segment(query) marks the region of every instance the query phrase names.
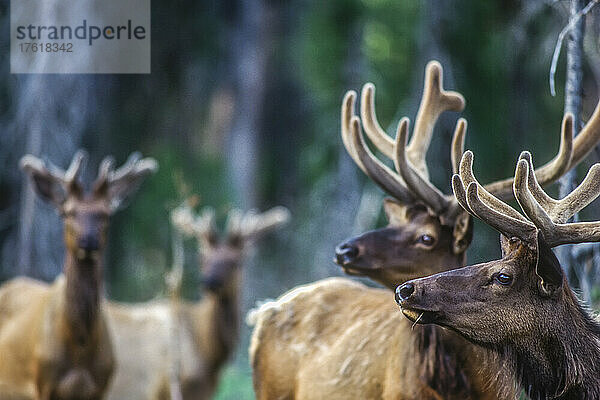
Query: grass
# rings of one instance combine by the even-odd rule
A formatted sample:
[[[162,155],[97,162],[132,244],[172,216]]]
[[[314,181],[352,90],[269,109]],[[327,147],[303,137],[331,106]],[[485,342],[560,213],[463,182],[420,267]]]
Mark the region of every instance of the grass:
[[[234,364],[229,366],[223,371],[215,398],[215,400],[255,400],[252,384],[251,370],[249,366],[243,367]]]

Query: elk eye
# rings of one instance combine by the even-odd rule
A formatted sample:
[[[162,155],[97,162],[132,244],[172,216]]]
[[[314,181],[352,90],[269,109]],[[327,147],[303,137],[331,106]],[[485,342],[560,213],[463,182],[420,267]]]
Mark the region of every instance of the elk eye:
[[[502,285],[509,285],[512,281],[512,276],[509,275],[505,273],[500,273],[496,275],[496,281]]]
[[[427,246],[431,246],[434,244],[435,240],[431,235],[425,234],[419,237],[418,242]]]

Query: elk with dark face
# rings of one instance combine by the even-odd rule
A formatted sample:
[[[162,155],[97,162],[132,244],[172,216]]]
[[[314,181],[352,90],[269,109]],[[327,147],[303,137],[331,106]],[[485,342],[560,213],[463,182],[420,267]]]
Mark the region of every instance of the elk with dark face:
[[[200,268],[202,287],[202,299],[198,302],[187,302],[177,298],[172,303],[161,301],[131,305],[111,304],[108,309],[114,331],[115,343],[119,365],[116,372],[115,381],[108,398],[112,400],[131,399],[172,399],[172,387],[177,386],[183,400],[201,400],[211,398],[216,388],[221,370],[237,345],[239,328],[239,299],[242,289],[242,267],[248,250],[261,235],[284,224],[289,219],[289,212],[284,207],[278,207],[261,214],[232,210],[229,215],[225,234],[220,235],[214,223],[214,211],[210,208],[204,209],[198,217],[187,204],[172,211],[171,220],[173,226],[185,234],[197,238],[200,257]],[[138,376],[137,385],[131,385],[130,376]]]
[[[501,233],[502,259],[446,272],[408,282],[397,288],[396,299],[406,317],[417,323],[433,323],[453,329],[469,340],[493,351],[502,362],[509,366],[509,371],[531,399],[600,399],[600,326],[580,304],[570,287],[557,259],[551,249],[562,244],[600,241],[600,222],[567,223],[570,217],[600,195],[600,164],[593,165],[583,182],[560,202],[548,196],[536,180],[530,154],[525,151],[520,157],[515,173],[514,194],[526,217],[492,195],[479,185],[472,172],[473,153],[467,152],[463,157],[460,174],[453,177],[453,186],[456,197],[464,208]]]
[[[374,108],[374,87],[370,84],[365,85],[362,92],[361,120],[353,114],[356,95],[352,90],[346,94],[342,108],[342,138],[347,151],[359,167],[376,183],[393,198],[384,199],[384,209],[389,222],[387,227],[368,232],[337,245],[335,261],[349,274],[366,276],[392,289],[407,280],[463,265],[466,260],[466,251],[472,239],[472,220],[451,195],[445,195],[430,182],[425,157],[438,116],[445,110],[460,111],[464,106],[464,100],[457,93],[444,91],[441,86],[441,65],[431,61],[427,69],[424,93],[411,140],[407,144],[408,130],[408,119],[404,118],[399,123],[395,142],[388,136],[377,121]],[[597,108],[593,118],[573,141],[572,116],[566,115],[563,121],[559,151],[553,159],[535,172],[541,185],[549,185],[580,162],[600,139],[600,113]],[[461,118],[457,124],[452,141],[451,156],[453,173],[457,173],[463,151],[467,122]],[[512,177],[485,185],[487,190],[502,199],[510,199],[512,195]],[[394,161],[396,173],[379,161],[368,148],[360,130],[360,120],[367,135],[380,151]]]
[[[432,259],[440,259],[447,265],[461,265],[465,258],[464,253],[470,242],[472,234],[472,226],[467,214],[462,213],[449,196],[445,196],[428,181],[429,176],[425,158],[437,119],[445,111],[462,111],[465,101],[459,93],[443,91],[442,84],[441,66],[436,62],[430,62],[427,68],[424,92],[410,144],[406,145],[406,136],[400,137],[400,132],[408,133],[408,119],[403,118],[398,126],[397,141],[391,139],[380,126],[375,115],[374,85],[368,83],[363,87],[360,107],[362,124],[369,138],[383,154],[395,161],[396,173],[377,160],[366,145],[360,130],[360,120],[354,114],[356,93],[349,91],[344,98],[342,109],[342,139],[348,153],[354,161],[371,179],[393,197],[384,199],[384,209],[389,222],[387,227],[368,232],[347,240],[336,247],[335,261],[349,274],[367,276],[389,288],[395,288],[398,283],[427,272],[420,269],[425,265],[430,265]],[[462,151],[467,124],[464,119],[460,119],[455,130],[451,153],[454,165],[455,154]],[[406,182],[404,175],[410,178]]]
[[[66,249],[63,277],[59,277],[52,286],[24,278],[17,278],[4,284],[0,289],[0,352],[3,360],[0,364],[0,398],[26,398],[48,400],[84,400],[101,399],[106,391],[113,369],[113,351],[101,304],[102,292],[102,261],[110,216],[135,192],[145,177],[156,170],[158,164],[152,159],[140,159],[135,153],[122,168],[114,171],[112,158],[106,158],[101,164],[98,176],[90,192],[85,190],[78,178],[84,159],[84,153],[78,152],[66,172],[30,155],[23,157],[21,167],[30,177],[38,194],[56,207],[64,221],[64,241]]]
[[[289,218],[289,211],[281,206],[260,214],[251,211],[244,214],[239,210],[230,210],[225,234],[221,237],[215,228],[213,211],[206,208],[198,218],[194,218],[187,208],[182,213],[173,215],[173,223],[185,233],[196,237],[199,245],[202,280],[205,290],[202,300],[198,303],[183,303],[180,308],[182,321],[181,329],[194,328],[189,333],[194,339],[196,346],[196,355],[204,366],[204,371],[199,375],[181,377],[181,386],[184,399],[209,399],[214,392],[222,368],[234,350],[239,336],[239,298],[242,289],[241,282],[242,267],[246,252],[254,241],[265,233],[286,223]]]
[[[230,295],[238,295],[242,260],[247,238],[241,233],[242,215],[239,210],[232,210],[229,216],[225,235],[221,237],[215,227],[214,220],[214,212],[210,209],[205,209],[197,221],[190,226],[186,233],[195,236],[198,242],[202,280],[205,290],[217,295],[226,293]],[[177,226],[184,230],[186,225],[176,218]],[[277,210],[275,214],[279,215]]]
[[[371,289],[343,279],[329,279],[295,289],[274,302],[265,305],[253,315],[256,324],[251,347],[255,391],[259,399],[286,398],[348,398],[419,399],[512,398],[514,394],[497,381],[495,374],[501,367],[494,363],[489,374],[479,373],[479,363],[486,363],[484,352],[452,332],[432,326],[411,328],[411,324],[402,321],[390,301],[390,290]],[[472,237],[472,220],[451,195],[445,195],[429,181],[425,157],[437,118],[446,110],[460,111],[465,106],[461,95],[443,90],[441,65],[432,61],[427,67],[424,92],[411,140],[407,145],[408,119],[401,119],[395,141],[382,130],[374,114],[374,86],[368,83],[362,90],[361,119],[354,115],[356,94],[351,91],[344,98],[341,115],[342,139],[347,151],[357,165],[392,197],[383,202],[389,221],[388,227],[369,232],[340,244],[336,250],[336,261],[348,274],[366,276],[392,289],[407,280],[462,266]],[[580,161],[600,138],[600,119],[598,110],[594,118],[573,142],[571,117],[566,116],[563,122],[560,148],[556,158],[535,172],[541,183],[547,184],[557,179]],[[457,173],[463,149],[466,121],[460,119],[456,127],[451,148],[452,170]],[[380,162],[367,147],[361,131],[361,122],[368,136],[380,152],[394,161],[395,171]],[[485,185],[487,189],[501,198],[508,198],[512,192],[512,178]],[[294,349],[282,354],[284,348]]]
[[[404,205],[391,198],[385,198],[383,205],[389,223],[386,227],[373,230],[347,240],[336,247],[335,262],[349,275],[366,276],[394,290],[399,284],[415,277],[430,275],[439,271],[438,265],[453,267],[464,265],[466,249],[470,243],[472,235],[472,220],[464,215],[456,228],[441,223],[439,217],[429,211],[425,205],[418,203],[410,205]]]

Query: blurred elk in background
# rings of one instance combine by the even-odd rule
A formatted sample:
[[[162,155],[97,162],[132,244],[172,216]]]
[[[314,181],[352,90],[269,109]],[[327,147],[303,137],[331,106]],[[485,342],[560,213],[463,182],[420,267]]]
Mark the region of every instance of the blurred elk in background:
[[[389,291],[369,288],[337,277],[297,288],[252,314],[256,324],[250,351],[258,400],[278,398],[348,398],[419,399],[514,398],[516,389],[504,383],[501,364],[492,359],[487,360],[485,352],[451,332],[432,326],[413,328],[398,316]],[[374,87],[368,83],[362,90],[361,119],[354,115],[355,92],[347,92],[342,107],[342,138],[347,151],[359,167],[391,196],[383,202],[390,225],[348,240],[336,248],[336,261],[348,274],[366,276],[392,289],[407,280],[463,266],[472,236],[472,220],[451,195],[444,195],[429,180],[425,157],[437,118],[446,110],[460,111],[465,107],[461,94],[442,90],[442,67],[435,61],[427,65],[424,92],[411,141],[407,146],[408,121],[405,117],[399,123],[396,139],[392,140],[378,124],[374,110]],[[572,117],[566,116],[563,122],[559,152],[555,158],[536,172],[541,184],[549,184],[580,162],[600,138],[596,117],[573,142]],[[460,119],[455,130],[451,151],[453,172],[457,172],[464,145],[466,121]],[[361,122],[369,138],[382,153],[394,161],[397,173],[375,158],[365,143],[361,130]],[[512,184],[511,178],[485,185],[487,189],[501,198],[510,197]],[[491,363],[483,374],[481,365]]]
[[[103,282],[103,259],[110,216],[136,191],[146,176],[157,170],[157,162],[152,158],[140,159],[139,154],[133,154],[121,169],[113,170],[113,160],[109,156],[101,163],[97,179],[88,192],[78,178],[85,158],[84,152],[77,152],[66,172],[31,155],[21,158],[21,167],[31,179],[37,194],[43,199],[56,207],[64,222],[64,241],[66,250],[63,273],[52,285],[26,278],[16,278],[4,284],[0,290],[0,399],[79,400],[95,400],[103,398],[114,368],[114,354],[102,304]]]
[[[285,223],[289,218],[289,212],[284,207],[277,207],[261,214],[257,214],[251,211],[244,214],[238,210],[230,210],[225,233],[221,238],[215,226],[214,211],[206,207],[198,217],[187,204],[176,208],[171,214],[171,221],[174,227],[185,234],[197,238],[200,258],[203,294],[200,302],[189,302],[178,299],[131,305],[111,304],[108,308],[114,333],[114,340],[118,365],[114,382],[109,394],[109,399],[170,399],[180,394],[183,399],[209,399],[215,391],[221,370],[233,352],[237,344],[239,332],[239,300],[242,289],[242,266],[248,249],[259,236]],[[181,283],[179,274],[179,282],[171,282],[172,289],[176,294]]]
[[[477,182],[472,170],[473,154],[468,151],[463,157],[459,174],[453,176],[453,186],[457,199],[465,209],[501,233],[502,259],[462,268],[408,282],[397,288],[397,301],[408,318],[416,323],[433,323],[453,329],[471,341],[491,349],[531,399],[600,399],[600,325],[580,303],[568,284],[566,276],[551,248],[564,244],[600,241],[600,222],[566,223],[570,218],[600,195],[600,164],[594,164],[581,184],[559,202],[545,193],[536,179],[530,153],[523,152],[517,164],[514,185],[514,194],[526,217],[495,197]]]

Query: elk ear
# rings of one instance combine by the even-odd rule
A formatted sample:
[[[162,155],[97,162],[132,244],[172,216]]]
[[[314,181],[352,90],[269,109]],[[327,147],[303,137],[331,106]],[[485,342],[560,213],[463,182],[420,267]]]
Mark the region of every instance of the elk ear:
[[[44,200],[53,204],[58,208],[61,208],[66,198],[67,194],[61,182],[47,170],[43,162],[35,157],[27,155],[22,158],[20,162],[20,168],[31,178],[35,192]]]
[[[543,294],[547,295],[551,295],[553,294],[562,287],[564,280],[564,273],[556,256],[550,247],[546,243],[540,231],[537,231],[537,248],[538,254],[535,271],[540,279],[539,286]]]
[[[455,222],[453,230],[453,250],[454,254],[460,254],[465,252],[470,244],[472,240],[473,234],[473,220],[470,215],[466,212],[460,213]]]
[[[403,204],[392,198],[386,196],[383,203],[384,211],[388,220],[391,225],[401,225],[406,224],[409,220],[409,212],[410,206]]]
[[[504,258],[508,255],[513,253],[520,247],[524,245],[521,240],[515,237],[509,238],[501,234],[500,237],[500,242],[502,258]]]

